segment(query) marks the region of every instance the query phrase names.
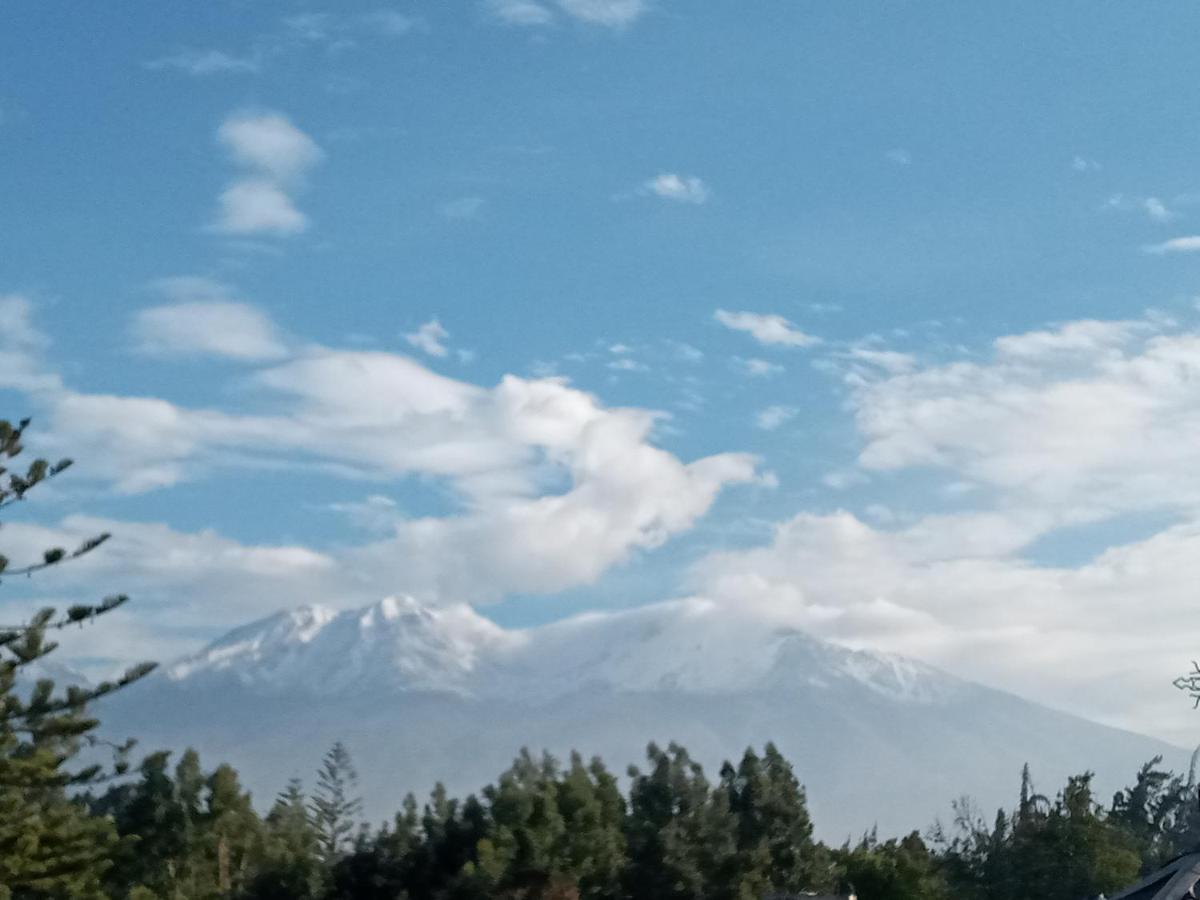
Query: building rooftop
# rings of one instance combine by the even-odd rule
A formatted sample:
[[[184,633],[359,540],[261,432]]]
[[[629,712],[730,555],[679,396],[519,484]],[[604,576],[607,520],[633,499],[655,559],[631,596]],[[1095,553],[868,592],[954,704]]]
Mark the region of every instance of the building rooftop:
[[[1106,900],[1197,900],[1200,882],[1200,852],[1194,852],[1177,858],[1159,870],[1121,892]]]

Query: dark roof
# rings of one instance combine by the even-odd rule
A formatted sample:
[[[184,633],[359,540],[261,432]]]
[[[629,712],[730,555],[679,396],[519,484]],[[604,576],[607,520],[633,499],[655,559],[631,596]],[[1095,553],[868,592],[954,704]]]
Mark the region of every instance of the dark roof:
[[[1200,882],[1200,852],[1194,852],[1177,858],[1169,863],[1161,869],[1121,892],[1114,895],[1107,900],[1197,900]]]

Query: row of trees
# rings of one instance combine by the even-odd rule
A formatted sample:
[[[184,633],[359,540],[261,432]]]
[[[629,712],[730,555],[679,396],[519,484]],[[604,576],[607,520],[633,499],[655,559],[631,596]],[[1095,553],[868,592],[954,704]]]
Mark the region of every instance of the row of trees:
[[[1026,770],[1015,806],[985,821],[965,800],[955,805],[955,821],[898,839],[881,840],[873,833],[835,848],[815,840],[804,791],[787,760],[769,743],[761,753],[748,749],[737,764],[726,763],[712,781],[682,746],[648,747],[645,767],[631,768],[623,786],[601,761],[573,754],[566,764],[523,751],[508,770],[478,794],[454,799],[438,784],[424,803],[409,795],[393,819],[377,827],[359,825],[353,766],[340,744],[327,755],[311,797],[293,780],[261,818],[229,765],[204,775],[195,752],[186,752],[172,770],[165,753],[148,756],[134,781],[76,799],[82,815],[101,820],[113,832],[111,865],[99,875],[100,895],[131,900],[222,898],[269,900],[485,900],[747,900],[806,891],[855,892],[861,900],[1081,900],[1125,886],[1200,840],[1200,815],[1191,786],[1151,761],[1107,805],[1096,802],[1089,774],[1074,777],[1052,798],[1037,794]]]

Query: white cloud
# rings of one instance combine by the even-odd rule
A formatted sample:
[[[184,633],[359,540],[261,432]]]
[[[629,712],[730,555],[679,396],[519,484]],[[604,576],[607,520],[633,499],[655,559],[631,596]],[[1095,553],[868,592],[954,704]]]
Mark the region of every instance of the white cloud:
[[[55,389],[60,386],[59,377],[46,371],[41,358],[42,351],[50,344],[48,338],[38,330],[34,323],[34,306],[27,297],[17,294],[0,294],[0,383],[0,387],[29,392]]]
[[[223,191],[219,198],[219,212],[216,230],[233,235],[264,234],[278,236],[288,236],[304,232],[308,226],[308,217],[296,208],[290,195],[277,185],[267,180],[247,179],[235,182]]]
[[[17,616],[49,602],[61,606],[118,592],[134,597],[129,609],[107,616],[103,627],[89,632],[82,651],[105,676],[125,665],[146,658],[165,660],[195,649],[197,636],[303,603],[323,602],[333,596],[371,597],[334,557],[297,545],[245,545],[210,531],[182,532],[161,524],[72,515],[51,526],[17,522],[5,523],[5,552],[15,560],[35,560],[50,546],[76,546],[85,539],[107,531],[114,536],[100,551],[34,579],[5,584],[9,615]],[[69,634],[65,636],[64,655],[74,654]]]
[[[243,361],[269,361],[287,356],[286,346],[274,323],[258,309],[233,298],[233,292],[226,286],[204,278],[180,277],[158,281],[155,286],[173,301],[169,304],[142,309],[134,318],[132,330],[139,351],[150,355],[163,356],[211,355]]]
[[[1095,172],[1101,170],[1101,165],[1093,159],[1080,155],[1076,155],[1072,160],[1071,166],[1074,171],[1081,173]]]
[[[146,63],[146,67],[152,70],[172,69],[196,76],[203,76],[219,74],[253,74],[259,72],[260,66],[256,59],[235,56],[219,50],[186,50],[170,56],[160,58]]]
[[[1154,254],[1187,253],[1200,251],[1200,236],[1181,236],[1156,244],[1150,245],[1144,248],[1146,252]]]
[[[313,140],[279,113],[238,113],[226,119],[218,129],[218,140],[226,148],[234,162],[249,173],[233,182],[220,194],[216,231],[237,235],[263,234],[285,237],[307,229],[308,219],[295,205],[293,196],[302,184],[303,176],[323,158],[323,153]]]
[[[897,147],[887,151],[885,155],[886,160],[894,165],[903,166],[909,166],[912,162],[912,157],[908,150],[901,147]]]
[[[700,178],[693,176],[683,176],[675,173],[663,172],[643,183],[642,191],[664,199],[682,203],[703,204],[709,199],[709,189]]]
[[[559,380],[506,377],[490,388],[440,376],[407,357],[382,352],[346,351],[307,345],[281,364],[260,368],[247,380],[258,395],[258,413],[182,407],[161,398],[95,394],[68,389],[56,382],[29,394],[42,424],[37,446],[53,455],[79,454],[75,484],[106,483],[125,493],[155,490],[222,471],[284,467],[314,467],[329,476],[387,481],[416,475],[442,483],[455,507],[445,515],[411,519],[399,515],[391,537],[329,556],[340,575],[371,595],[405,590],[433,602],[487,602],[514,592],[549,592],[589,583],[613,566],[692,527],[726,485],[753,482],[758,472],[753,457],[729,452],[686,462],[652,444],[651,435],[661,416],[647,409],[603,407],[597,399]],[[349,589],[329,595],[350,597]]]
[[[277,113],[238,113],[226,119],[218,129],[218,139],[227,150],[236,163],[276,182],[290,182],[302,176],[322,159],[322,151],[310,137],[292,124],[285,116]]]
[[[762,430],[771,431],[775,430],[795,417],[799,411],[794,407],[783,405],[773,405],[760,410],[755,417],[755,426]]]
[[[714,319],[719,323],[733,330],[746,332],[762,344],[799,347],[808,347],[819,343],[820,339],[802,331],[782,316],[773,314],[762,314],[744,311],[735,312],[718,309],[714,314]]]
[[[972,482],[990,485],[1020,502],[1051,507],[1066,515],[1101,517],[1117,511],[1159,508],[1193,509],[1200,501],[1200,475],[1191,464],[1191,450],[1200,438],[1200,397],[1193,388],[1200,375],[1200,335],[1149,320],[1140,322],[1074,322],[1053,329],[997,339],[993,359],[982,362],[954,362],[855,382],[852,401],[858,427],[865,441],[859,460],[868,469],[893,470],[914,466],[937,466]]]
[[[414,332],[403,335],[410,345],[419,349],[429,355],[440,358],[447,356],[448,350],[444,342],[450,335],[436,318],[423,324]]]
[[[850,646],[889,651],[920,658],[968,678],[994,685],[1078,714],[1185,743],[1194,740],[1194,715],[1189,704],[1168,687],[1195,655],[1194,635],[1178,622],[1190,620],[1195,602],[1193,586],[1200,575],[1200,523],[1179,524],[1148,539],[1111,549],[1079,568],[1036,566],[1014,553],[1044,529],[1043,515],[1012,510],[1005,514],[985,513],[927,517],[896,531],[872,528],[845,512],[824,516],[802,514],[779,525],[770,544],[751,550],[712,554],[695,567],[689,582],[696,593],[736,607],[741,615],[774,617]]]

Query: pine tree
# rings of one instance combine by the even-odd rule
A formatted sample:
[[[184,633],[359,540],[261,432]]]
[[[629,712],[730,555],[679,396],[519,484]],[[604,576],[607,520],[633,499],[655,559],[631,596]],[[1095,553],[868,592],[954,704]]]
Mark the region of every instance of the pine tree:
[[[95,764],[72,769],[83,744],[100,745],[93,733],[98,722],[87,714],[90,703],[141,678],[153,668],[149,663],[134,667],[119,678],[86,688],[73,686],[59,693],[50,679],[39,679],[25,692],[18,682],[57,646],[47,635],[70,626],[81,626],[123,605],[127,597],[118,594],[95,603],[75,604],[61,613],[47,607],[24,623],[0,627],[0,895],[98,897],[101,875],[108,868],[116,837],[110,822],[90,815],[81,800],[70,796],[67,789],[125,773],[130,744],[113,748],[116,755],[110,773]],[[15,426],[0,420],[0,502],[0,511],[23,501],[35,487],[65,472],[72,463],[67,458],[53,464],[39,458],[20,471],[12,461],[23,452],[22,439],[29,423],[27,419]],[[100,533],[70,551],[57,546],[44,551],[40,559],[13,564],[0,554],[0,579],[30,576],[89,554],[103,545],[110,535]]]
[[[306,799],[299,779],[293,778],[277,798],[264,823],[265,838],[262,864],[247,894],[257,900],[314,900],[322,895],[328,873],[320,857],[319,837],[310,816]]]
[[[202,885],[210,890],[209,896],[224,898],[237,896],[250,879],[251,871],[262,855],[261,824],[253,808],[250,796],[242,790],[237,773],[232,767],[222,764],[207,779],[205,808],[201,823],[199,847],[204,863]]]
[[[338,740],[327,753],[318,774],[317,790],[310,800],[311,819],[316,830],[321,854],[327,865],[332,865],[347,848],[355,827],[355,821],[361,810],[361,798],[354,793],[357,788],[357,775],[346,747]]]

